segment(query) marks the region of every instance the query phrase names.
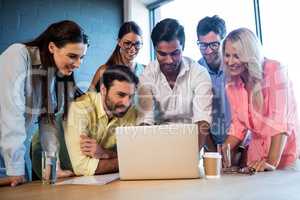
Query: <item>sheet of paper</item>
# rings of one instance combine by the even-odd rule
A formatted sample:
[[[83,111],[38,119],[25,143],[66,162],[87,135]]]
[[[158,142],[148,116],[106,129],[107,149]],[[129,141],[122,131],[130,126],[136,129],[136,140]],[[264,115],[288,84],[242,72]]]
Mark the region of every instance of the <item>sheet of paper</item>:
[[[56,183],[56,185],[76,184],[85,185],[103,185],[119,179],[119,173],[114,173],[112,174],[99,175],[91,176],[86,176],[76,177],[60,182]]]

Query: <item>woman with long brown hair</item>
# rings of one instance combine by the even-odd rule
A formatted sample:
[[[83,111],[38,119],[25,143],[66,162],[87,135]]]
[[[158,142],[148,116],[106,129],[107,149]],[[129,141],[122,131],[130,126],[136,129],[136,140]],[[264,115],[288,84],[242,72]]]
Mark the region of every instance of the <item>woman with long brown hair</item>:
[[[8,47],[0,56],[0,78],[1,82],[0,89],[2,94],[0,96],[0,162],[0,177],[5,180],[12,186],[31,180],[31,163],[29,154],[32,136],[36,131],[35,124],[38,124],[43,150],[47,152],[57,152],[59,147],[58,136],[58,125],[57,116],[66,114],[69,102],[81,93],[75,84],[73,71],[80,66],[82,60],[87,51],[88,41],[87,36],[79,25],[72,21],[61,21],[50,25],[43,33],[31,42],[14,44]]]
[[[100,88],[100,82],[103,72],[110,66],[114,65],[119,64],[127,66],[139,77],[143,71],[145,66],[142,64],[136,63],[134,60],[138,54],[143,44],[142,39],[142,31],[140,27],[133,21],[123,23],[119,30],[117,44],[112,54],[105,64],[100,66],[97,70],[94,76],[91,84],[89,90],[95,90],[99,92]]]

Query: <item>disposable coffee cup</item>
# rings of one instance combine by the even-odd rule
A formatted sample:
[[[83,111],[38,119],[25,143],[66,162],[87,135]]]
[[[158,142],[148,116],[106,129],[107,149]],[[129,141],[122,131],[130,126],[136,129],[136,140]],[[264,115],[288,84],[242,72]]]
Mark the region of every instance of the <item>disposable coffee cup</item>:
[[[220,178],[222,163],[221,158],[223,157],[217,152],[208,152],[203,155],[204,160],[204,165],[205,177],[208,179],[216,178]]]
[[[42,180],[43,184],[55,184],[56,180],[56,175],[57,157],[57,153],[55,152],[42,152]]]

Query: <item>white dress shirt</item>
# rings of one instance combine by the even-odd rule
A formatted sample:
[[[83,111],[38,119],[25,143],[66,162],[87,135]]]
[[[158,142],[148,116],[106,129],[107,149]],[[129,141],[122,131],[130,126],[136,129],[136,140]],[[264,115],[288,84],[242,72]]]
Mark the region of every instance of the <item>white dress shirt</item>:
[[[212,120],[211,112],[212,106],[212,85],[210,77],[206,69],[191,59],[183,56],[179,74],[172,90],[164,74],[161,72],[159,64],[157,60],[152,62],[145,68],[144,72],[140,78],[140,88],[146,86],[150,91],[154,101],[154,108],[150,111],[143,111],[143,108],[140,108],[140,113],[138,119],[138,124],[145,123],[149,124],[174,123],[193,123],[201,121],[205,121],[210,124]],[[141,95],[140,98],[144,98]]]

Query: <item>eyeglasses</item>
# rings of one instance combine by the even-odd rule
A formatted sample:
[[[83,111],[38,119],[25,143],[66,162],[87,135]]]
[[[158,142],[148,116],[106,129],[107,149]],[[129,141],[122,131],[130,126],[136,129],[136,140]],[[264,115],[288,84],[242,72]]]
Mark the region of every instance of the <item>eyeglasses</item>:
[[[130,41],[124,41],[123,43],[123,47],[126,49],[131,49],[133,45],[135,48],[135,49],[139,50],[139,48],[140,50],[143,44],[141,41],[138,41],[134,43]]]
[[[197,45],[198,45],[201,51],[205,51],[208,47],[213,50],[215,51],[219,49],[220,43],[221,42],[216,41],[208,43],[204,43],[204,42],[197,41]]]
[[[163,52],[159,50],[156,49],[157,54],[162,57],[167,57],[165,56],[170,55],[172,57],[176,57],[180,55],[182,51],[180,50],[182,49],[177,49],[174,51],[170,53]]]

